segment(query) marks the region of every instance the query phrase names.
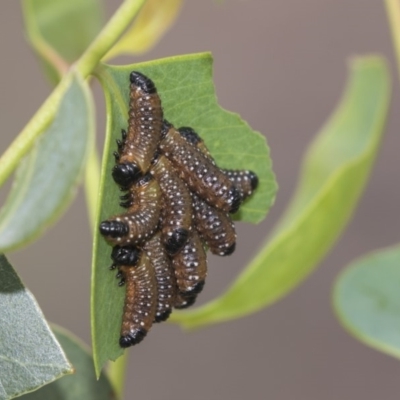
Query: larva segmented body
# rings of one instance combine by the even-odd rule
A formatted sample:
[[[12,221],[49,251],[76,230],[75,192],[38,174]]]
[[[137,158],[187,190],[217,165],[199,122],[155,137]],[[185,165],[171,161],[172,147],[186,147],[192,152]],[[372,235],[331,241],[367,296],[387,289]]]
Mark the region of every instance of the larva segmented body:
[[[236,170],[222,169],[223,173],[234,183],[240,194],[242,201],[249,197],[258,186],[258,178],[256,174],[252,171],[248,170]]]
[[[204,142],[202,138],[190,127],[181,127],[177,130],[181,135],[183,137],[190,143],[194,146],[208,159],[215,165],[215,162]]]
[[[175,255],[172,259],[172,264],[174,268],[178,290],[180,295],[184,297],[191,297],[200,293],[204,286],[205,280],[207,273],[207,261],[205,252],[200,238],[196,231],[192,230],[187,242],[180,252]]]
[[[157,307],[154,322],[159,322],[167,320],[171,312],[176,300],[177,291],[175,275],[169,258],[164,248],[161,238],[161,234],[158,232],[149,240],[143,245],[143,250],[149,258],[154,270],[157,283],[158,294]]]
[[[175,254],[183,247],[187,240],[191,228],[192,218],[192,202],[190,193],[186,185],[179,177],[168,160],[162,154],[154,160],[154,164],[151,169],[151,172],[159,183],[163,195],[164,205],[162,212],[162,236],[167,252],[171,255]]]
[[[239,192],[242,201],[249,197],[258,186],[258,178],[256,174],[252,171],[248,170],[242,170],[220,169],[231,181],[235,185]],[[208,158],[211,162],[215,164],[215,162],[201,137],[190,127],[182,127],[178,129],[178,130],[182,137],[183,137],[190,143],[194,146]]]
[[[121,329],[120,346],[124,348],[137,344],[144,338],[150,329],[154,320],[157,306],[157,284],[154,269],[151,264],[149,259],[143,252],[137,267],[127,266],[120,266],[119,270],[123,277],[126,288],[125,300],[123,314]]]
[[[163,119],[163,111],[161,105],[161,101],[154,84],[150,79],[137,71],[133,71],[130,75],[130,96],[128,126],[127,132],[122,131],[122,141],[117,141],[118,147],[118,153],[115,153],[117,164],[113,169],[112,174],[115,182],[124,188],[129,188],[140,176],[148,171],[153,156],[156,150],[161,137],[161,131]]]
[[[214,208],[206,203],[196,195],[192,194],[195,222],[196,228],[201,237],[208,246],[212,253],[221,256],[226,256],[231,254],[234,252],[236,244],[236,233],[234,224],[228,213]]]
[[[181,179],[183,179],[190,189],[211,205],[222,210],[233,213],[237,211],[241,203],[239,192],[231,181],[205,156],[193,146],[170,124],[165,122],[163,128],[163,138],[160,143],[159,148],[162,153],[169,159],[176,169]]]
[[[127,246],[143,242],[153,235],[159,223],[161,204],[161,190],[157,181],[153,178],[151,174],[147,174],[139,180],[136,185],[131,187],[130,192],[130,199],[123,198],[126,200],[125,206],[129,206],[128,211],[121,215],[102,222],[100,225],[100,232],[111,245]]]

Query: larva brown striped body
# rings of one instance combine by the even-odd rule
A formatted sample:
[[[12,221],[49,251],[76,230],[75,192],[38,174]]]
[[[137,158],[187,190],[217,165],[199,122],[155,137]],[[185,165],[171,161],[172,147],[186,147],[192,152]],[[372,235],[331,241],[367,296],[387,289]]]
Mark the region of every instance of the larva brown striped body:
[[[257,175],[253,172],[248,170],[242,170],[220,169],[231,181],[235,185],[239,192],[242,201],[249,197],[258,186],[258,179]],[[182,137],[183,137],[190,143],[194,146],[207,158],[215,165],[215,162],[203,140],[192,128],[188,127],[182,127],[178,129],[178,130]]]
[[[119,269],[125,282],[126,288],[125,300],[123,314],[121,329],[120,346],[124,348],[137,344],[144,338],[150,329],[155,318],[157,303],[157,283],[154,270],[148,257],[142,253],[139,263],[136,267],[128,266],[120,266]]]
[[[166,252],[161,239],[161,234],[158,232],[149,240],[143,245],[143,249],[150,261],[154,269],[157,285],[158,292],[157,299],[157,307],[154,322],[158,322],[165,321],[169,316],[175,303],[177,293],[176,280],[170,260]]]
[[[183,179],[190,189],[209,204],[221,210],[233,213],[237,211],[240,205],[240,196],[234,184],[222,173],[220,169],[216,166],[194,146],[191,145],[172,125],[165,123],[163,127],[163,138],[160,143],[159,148],[162,153],[171,161],[178,173],[181,179]]]
[[[178,253],[172,258],[172,262],[175,272],[179,294],[184,297],[191,297],[201,291],[204,285],[207,272],[207,263],[206,254],[204,250],[203,245],[199,236],[195,230],[192,230],[187,242],[180,252]]]
[[[166,157],[161,155],[156,159],[154,164],[150,170],[159,184],[163,195],[164,205],[162,212],[162,238],[168,253],[172,255],[178,252],[185,245],[191,229],[192,219],[192,202],[190,193],[185,183],[179,177]]]
[[[214,208],[209,205],[197,196],[193,194],[192,196],[195,221],[196,228],[201,237],[208,246],[212,253],[221,256],[226,256],[231,254],[234,252],[236,244],[236,233],[234,224],[228,213]]]
[[[153,82],[148,78],[138,72],[133,71],[130,76],[131,83],[130,88],[130,96],[128,126],[127,132],[123,132],[123,138],[122,142],[118,141],[118,153],[116,154],[117,164],[113,170],[113,179],[122,187],[129,188],[132,183],[142,174],[147,172],[161,137],[161,131],[163,120],[163,111],[161,105],[161,101]]]
[[[119,216],[114,217],[100,224],[100,232],[111,245],[127,246],[141,243],[151,237],[154,233],[159,223],[161,204],[161,190],[157,181],[149,173],[142,178],[130,189],[131,203],[127,212]]]

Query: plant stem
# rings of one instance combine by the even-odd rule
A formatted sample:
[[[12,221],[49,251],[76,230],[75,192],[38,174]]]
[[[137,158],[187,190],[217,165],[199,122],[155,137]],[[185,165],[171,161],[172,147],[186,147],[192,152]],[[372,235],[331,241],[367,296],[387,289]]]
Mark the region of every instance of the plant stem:
[[[146,0],[126,0],[119,8],[93,42],[80,58],[76,64],[77,69],[85,78],[89,75],[103,57],[111,48],[122,34],[132,20],[140,10]]]
[[[38,136],[43,133],[46,128],[52,121],[57,110],[60,101],[67,88],[69,87],[71,74],[67,74],[61,81],[42,105],[16,138],[4,153],[0,159],[0,187],[17,166],[24,155],[30,150]]]
[[[67,73],[61,81],[5,152],[0,159],[0,187],[17,166],[21,159],[31,148],[36,140],[44,131],[47,126],[51,123],[58,108],[59,103],[65,91],[69,85],[70,74]],[[132,20],[135,17],[146,0],[126,0],[119,8],[94,41],[77,62],[75,68],[86,78],[96,66],[102,58],[119,38]]]
[[[385,0],[386,10],[389,22],[395,52],[399,74],[400,74],[400,0]]]

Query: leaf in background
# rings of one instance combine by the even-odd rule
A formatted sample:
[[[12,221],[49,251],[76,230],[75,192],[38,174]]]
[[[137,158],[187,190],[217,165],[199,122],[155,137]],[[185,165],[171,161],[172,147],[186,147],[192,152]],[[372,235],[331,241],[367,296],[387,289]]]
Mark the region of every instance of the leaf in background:
[[[64,329],[53,325],[52,328],[59,342],[73,366],[75,371],[74,375],[67,376],[22,397],[23,400],[108,400],[117,398],[105,374],[101,375],[99,380],[96,379],[93,367],[93,360],[91,355],[85,344],[81,343],[81,341],[69,332]]]
[[[82,172],[89,146],[93,139],[94,130],[92,98],[85,82],[76,76],[65,93],[53,122],[38,140],[30,153],[23,161],[17,171],[13,187],[5,204],[0,213],[0,253],[21,246],[44,231],[50,224],[56,220],[65,209],[76,192],[78,182]]]
[[[73,370],[56,340],[33,296],[23,285],[16,273],[3,255],[0,255],[0,373],[0,400],[10,399],[42,386],[57,379],[66,374],[71,374]]]
[[[135,21],[130,28],[107,54],[104,59],[109,59],[117,56],[121,54],[141,54],[151,49],[162,37],[175,21],[182,7],[183,0],[148,0],[143,7]]]
[[[155,83],[162,100],[165,118],[177,126],[193,126],[205,141],[215,159],[220,166],[225,168],[250,169],[256,172],[260,181],[258,189],[249,201],[244,204],[238,216],[243,221],[257,223],[263,219],[274,201],[276,186],[265,138],[250,128],[237,114],[231,113],[220,108],[216,100],[212,78],[212,57],[208,54],[197,54],[170,58],[146,63],[127,66],[103,66],[97,71],[106,95],[106,103],[108,112],[107,135],[103,157],[101,209],[96,223],[122,211],[118,204],[119,189],[112,179],[111,170],[115,162],[112,153],[115,149],[115,139],[120,137],[121,128],[126,128],[129,92],[129,73],[133,70],[138,70],[150,77]],[[118,344],[124,294],[124,289],[118,288],[114,275],[109,270],[111,249],[96,230],[94,246],[92,290],[92,328],[95,364],[98,372],[107,359],[115,360],[122,352]]]
[[[380,250],[354,262],[341,273],[335,286],[333,300],[336,313],[343,326],[354,336],[365,344],[390,355],[400,358],[400,246]]]
[[[103,5],[101,0],[54,0],[50,1],[46,0],[23,0],[23,7],[26,30],[31,43],[37,52],[42,58],[47,73],[53,83],[58,81],[62,73],[67,68],[66,63],[70,63],[76,60],[90,44],[100,30],[103,23]]]
[[[180,324],[186,328],[194,328],[232,319],[249,314],[269,305],[299,285],[331,248],[349,220],[366,183],[380,143],[388,110],[390,94],[390,85],[387,67],[383,59],[376,57],[357,58],[352,64],[350,79],[344,96],[337,110],[311,146],[305,159],[300,181],[292,203],[271,239],[264,246],[260,252],[239,276],[229,289],[220,298],[192,311],[173,313],[171,320]]]

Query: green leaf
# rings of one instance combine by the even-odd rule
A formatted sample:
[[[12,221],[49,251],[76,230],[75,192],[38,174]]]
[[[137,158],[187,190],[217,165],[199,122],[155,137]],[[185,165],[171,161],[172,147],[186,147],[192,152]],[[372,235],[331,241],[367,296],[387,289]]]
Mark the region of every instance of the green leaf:
[[[120,67],[112,66],[104,66],[97,72],[105,91],[108,113],[107,134],[103,164],[101,188],[102,193],[100,201],[101,208],[97,223],[123,210],[118,206],[119,189],[112,179],[110,173],[115,162],[112,153],[115,149],[115,139],[120,137],[121,128],[126,128],[127,121],[129,90],[129,73],[133,70],[139,70],[154,80],[162,100],[165,117],[178,127],[183,125],[194,127],[203,138],[220,167],[255,170],[259,177],[259,187],[253,197],[244,205],[238,216],[241,220],[256,223],[263,219],[274,200],[276,185],[272,171],[268,148],[264,137],[254,131],[237,115],[226,111],[219,107],[216,100],[212,78],[212,58],[208,53],[170,58],[141,64]],[[96,230],[93,263],[92,298],[92,328],[95,364],[98,372],[107,359],[115,360],[122,352],[118,344],[120,326],[123,304],[124,290],[119,288],[115,281],[114,274],[109,271],[111,249]]]
[[[298,187],[289,209],[270,240],[266,242],[262,249],[231,286],[222,296],[193,311],[174,313],[171,319],[187,328],[199,327],[244,316],[266,307],[299,285],[331,248],[349,220],[366,183],[378,149],[388,110],[390,93],[390,84],[385,61],[378,57],[368,57],[354,60],[351,65],[351,74],[347,89],[337,110],[311,146],[305,159]]]
[[[50,1],[46,0],[23,0],[23,6],[25,23],[28,36],[33,46],[45,63],[45,67],[53,82],[58,80],[61,74],[66,68],[65,62],[70,63],[74,61],[83,53],[99,32],[103,22],[103,12],[102,1],[98,0],[54,0]]]
[[[5,204],[0,213],[0,248],[1,252],[19,247],[40,234],[54,221],[60,216],[74,196],[85,162],[86,155],[90,144],[93,140],[94,129],[92,100],[86,84],[76,75],[65,93],[53,122],[38,140],[29,154],[21,163],[17,171],[13,187]]]
[[[23,400],[104,400],[116,399],[115,394],[105,374],[101,375],[99,380],[96,379],[93,367],[93,359],[86,345],[69,332],[59,327],[53,325],[52,327],[57,339],[66,353],[74,368],[74,375],[67,376],[22,397]]]
[[[175,21],[182,7],[183,0],[148,0],[143,7],[131,27],[107,54],[104,59],[109,59],[117,56],[121,54],[141,54],[151,49],[156,44]]]
[[[0,255],[0,374],[0,400],[10,399],[36,389],[65,375],[74,372],[50,329],[36,301],[32,295],[23,285],[16,273],[3,255]]]
[[[374,252],[354,262],[341,273],[334,288],[333,299],[334,308],[341,323],[351,334],[367,345],[400,359],[400,245],[393,247]]]

